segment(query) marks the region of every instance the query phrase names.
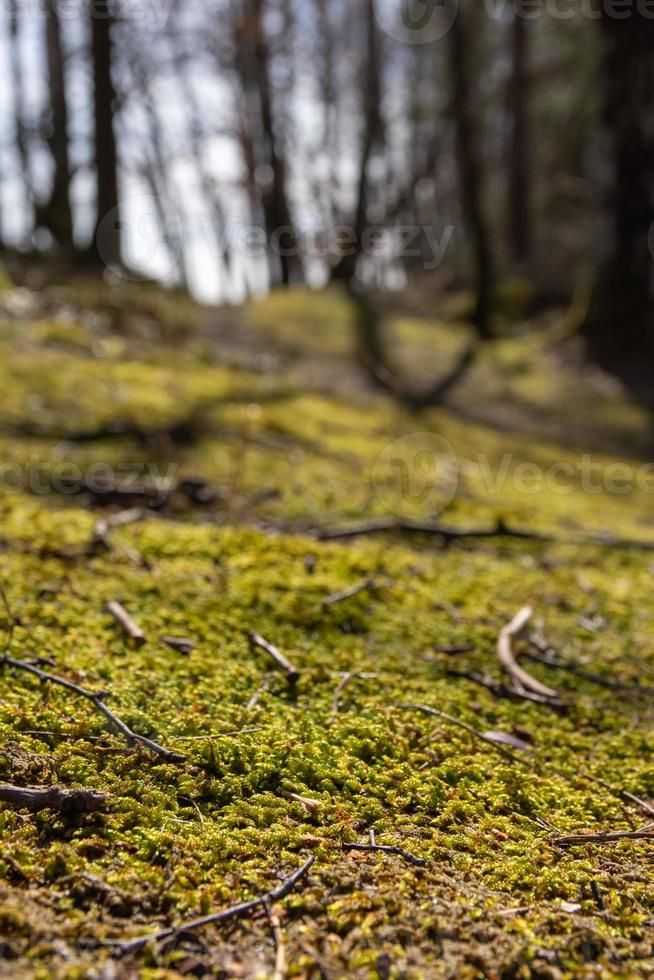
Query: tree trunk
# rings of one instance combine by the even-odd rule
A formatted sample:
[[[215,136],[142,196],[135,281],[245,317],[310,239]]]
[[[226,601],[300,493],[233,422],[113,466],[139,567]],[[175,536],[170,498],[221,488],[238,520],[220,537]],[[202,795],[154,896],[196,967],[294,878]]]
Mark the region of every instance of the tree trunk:
[[[601,252],[598,267],[598,279],[584,329],[592,359],[630,383],[650,382],[654,358],[654,300],[652,286],[653,257],[652,251],[654,212],[654,20],[642,16],[635,7],[623,20],[604,15],[601,25],[604,51],[602,78],[604,93],[603,117],[606,134],[606,149],[609,165],[605,190],[605,222],[600,239]]]
[[[287,190],[286,163],[280,145],[279,120],[275,118],[269,48],[263,22],[263,0],[247,0],[236,33],[239,53],[238,64],[246,105],[247,122],[253,158],[248,169],[254,164],[254,172],[249,175],[254,179],[253,192],[258,198],[263,216],[268,246],[269,275],[271,284],[287,286],[292,282],[302,280],[301,262],[298,244],[292,220]]]
[[[494,282],[493,264],[488,231],[482,203],[482,168],[477,152],[478,134],[475,130],[469,87],[468,36],[463,10],[459,10],[449,34],[450,42],[450,60],[453,90],[453,106],[456,134],[456,146],[463,211],[473,247],[477,298],[474,320],[480,338],[488,340],[491,336],[490,320],[493,304]]]
[[[366,56],[363,85],[363,102],[362,106],[363,128],[363,138],[358,173],[353,228],[354,247],[344,254],[333,270],[332,279],[350,284],[355,276],[367,225],[370,194],[369,167],[373,153],[383,144],[384,128],[381,110],[381,90],[379,36],[375,17],[374,0],[366,0]]]
[[[520,2],[514,8],[512,28],[512,72],[509,84],[508,98],[510,121],[510,134],[508,168],[508,201],[510,249],[513,260],[519,263],[529,258],[531,249],[529,177],[528,114],[529,92],[529,70],[528,25]]]
[[[46,18],[46,38],[50,107],[48,142],[54,165],[53,181],[50,196],[44,207],[39,209],[39,222],[50,231],[58,245],[68,252],[73,251],[73,220],[70,199],[71,172],[69,154],[69,129],[61,25],[57,5],[53,3]]]
[[[10,57],[13,94],[13,103],[15,140],[21,171],[21,178],[25,193],[25,203],[27,214],[27,222],[30,238],[35,228],[35,200],[34,189],[31,172],[31,161],[27,127],[25,121],[25,88],[23,68],[19,44],[20,34],[19,7],[18,0],[11,0],[10,13]]]
[[[106,11],[106,5],[90,0],[89,6],[91,25],[91,52],[94,95],[93,102],[95,133],[95,154],[97,215],[94,237],[91,247],[91,259],[105,265],[118,264],[121,258],[121,235],[118,184],[118,161],[115,128],[115,114],[116,92],[112,75],[113,54],[112,33],[115,18]]]

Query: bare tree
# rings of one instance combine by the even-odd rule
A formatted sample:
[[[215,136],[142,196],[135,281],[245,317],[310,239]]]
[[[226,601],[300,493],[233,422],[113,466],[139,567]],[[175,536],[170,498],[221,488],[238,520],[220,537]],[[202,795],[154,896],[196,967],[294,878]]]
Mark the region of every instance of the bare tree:
[[[13,103],[15,144],[20,168],[20,178],[24,188],[28,227],[33,230],[35,223],[35,194],[32,177],[29,141],[29,129],[26,122],[25,99],[25,84],[20,46],[20,21],[18,0],[11,0],[9,25],[10,41],[10,59],[13,93]]]
[[[511,28],[511,54],[512,68],[508,91],[508,103],[510,134],[508,152],[508,205],[510,250],[514,261],[521,262],[529,258],[531,250],[529,163],[529,49],[528,24],[523,7],[523,0],[515,0]]]
[[[286,286],[301,277],[298,245],[293,223],[287,185],[287,168],[280,132],[280,122],[275,113],[270,49],[264,23],[264,0],[243,0],[240,11],[234,17],[234,36],[237,55],[236,60],[243,95],[244,109],[242,116],[242,143],[254,208],[261,206],[266,234],[271,284]]]
[[[604,57],[600,77],[602,86],[606,157],[608,162],[604,196],[604,225],[599,239],[602,247],[598,268],[598,278],[584,330],[592,357],[608,369],[636,385],[645,383],[651,398],[651,372],[654,359],[654,308],[652,251],[650,247],[654,216],[654,127],[651,122],[654,102],[654,20],[635,8],[624,18],[616,18],[605,11],[601,24]]]
[[[461,194],[461,203],[473,248],[477,297],[474,320],[480,338],[489,339],[492,335],[490,320],[493,305],[494,273],[490,237],[484,212],[482,168],[478,150],[479,140],[474,119],[469,81],[470,75],[468,26],[465,10],[460,8],[449,33],[451,75],[452,79],[452,107],[454,115],[456,146]]]
[[[37,222],[49,231],[58,245],[70,254],[73,250],[73,219],[70,199],[71,169],[69,155],[69,126],[65,71],[65,62],[60,19],[57,4],[51,4],[48,8],[45,24],[49,93],[50,102],[47,123],[47,141],[53,161],[53,176],[50,194],[46,203],[38,208]]]
[[[121,234],[118,181],[118,159],[115,115],[117,98],[113,74],[113,41],[112,34],[115,24],[115,18],[102,0],[89,0],[89,12],[91,31],[91,53],[93,84],[94,148],[96,199],[96,225],[89,256],[93,261],[108,264],[119,263],[121,258]]]

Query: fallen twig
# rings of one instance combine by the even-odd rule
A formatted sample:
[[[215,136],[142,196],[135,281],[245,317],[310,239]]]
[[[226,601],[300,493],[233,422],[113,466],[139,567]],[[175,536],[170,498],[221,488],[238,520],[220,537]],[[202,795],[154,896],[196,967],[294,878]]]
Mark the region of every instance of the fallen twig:
[[[278,648],[264,639],[261,635],[256,632],[249,632],[248,637],[250,644],[263,650],[271,656],[279,668],[285,673],[290,684],[295,685],[300,677],[300,672],[281,652]]]
[[[357,679],[364,679],[364,675],[358,672],[350,672],[343,675],[337,686],[333,696],[332,703],[331,714],[333,715],[338,714],[340,699],[346,687],[353,681]],[[365,675],[369,677],[373,675]]]
[[[161,641],[168,647],[177,652],[187,655],[191,653],[195,649],[196,645],[194,641],[182,637],[166,636],[162,636]]]
[[[225,910],[190,921],[176,927],[170,927],[130,940],[120,942],[102,941],[96,944],[95,940],[91,945],[115,947],[113,956],[120,957],[137,952],[150,942],[160,943],[164,940],[181,935],[210,924],[217,924],[236,917],[245,916],[260,907],[270,906],[288,895],[308,872],[315,860],[312,855],[293,875],[285,880],[276,888],[255,899],[235,905]]]
[[[548,542],[554,540],[551,535],[540,532],[511,528],[500,519],[492,528],[459,528],[443,525],[436,522],[424,522],[391,517],[370,520],[344,527],[328,528],[319,528],[313,532],[318,540],[327,541],[342,540],[388,532],[394,532],[435,536],[440,538],[447,544],[464,539],[482,540],[500,537],[505,537]]]
[[[400,709],[420,711],[441,718],[449,723],[461,728],[478,739],[490,745],[497,751],[513,762],[528,765],[526,761],[520,758],[497,742],[467,723],[444,712],[426,705],[420,704],[407,704],[401,703],[394,706]]]
[[[425,522],[393,518],[379,518],[342,527],[322,527],[314,529],[313,534],[318,540],[325,541],[345,540],[358,537],[391,532],[432,536],[439,537],[447,544],[460,540],[481,540],[497,538],[511,538],[520,540],[569,545],[650,551],[654,551],[654,541],[631,539],[623,539],[605,535],[576,538],[564,537],[545,532],[512,527],[500,518],[494,526],[486,528],[472,528],[447,526],[434,522]]]
[[[284,937],[280,919],[278,915],[267,901],[264,906],[271,927],[275,949],[275,965],[271,980],[285,980],[286,974],[286,955]]]
[[[109,601],[106,606],[107,610],[114,618],[128,637],[134,641],[137,646],[142,646],[146,641],[145,635],[140,627],[139,627],[120,603],[116,601]]]
[[[432,647],[435,653],[443,654],[449,656],[456,656],[474,651],[476,647],[472,644],[458,644],[450,645],[443,644]]]
[[[306,810],[311,813],[315,813],[319,811],[322,806],[321,800],[305,797],[290,791],[282,791],[281,795],[287,800],[298,803]]]
[[[621,831],[592,834],[586,834],[574,835],[554,839],[553,843],[564,846],[578,845],[588,843],[607,843],[616,842],[622,840],[654,839],[654,825],[649,825],[640,830],[634,831]]]
[[[68,789],[60,786],[40,787],[29,786],[25,787],[20,787],[9,784],[0,784],[0,802],[37,812],[46,809],[56,810],[64,814],[77,814],[95,812],[105,809],[109,798],[108,795],[91,789],[78,788]]]
[[[523,688],[517,688],[495,680],[489,676],[472,671],[449,669],[445,672],[448,677],[460,677],[482,686],[491,692],[495,697],[518,701],[522,700],[544,705],[560,713],[566,712],[570,707],[567,703],[557,698],[550,698],[534,693]]]
[[[363,592],[373,590],[376,586],[375,580],[370,579],[331,595],[323,600],[320,605],[324,608],[334,605]]]
[[[532,608],[524,607],[507,626],[502,629],[499,635],[497,646],[497,656],[504,669],[509,673],[518,689],[523,688],[533,693],[549,699],[560,700],[558,692],[535,679],[517,663],[512,648],[512,639],[524,630],[532,616]]]
[[[616,692],[637,696],[654,697],[654,688],[641,686],[636,684],[629,685],[595,673],[587,671],[571,660],[562,656],[539,633],[531,633],[528,638],[529,643],[534,649],[525,651],[525,656],[534,661],[555,669],[561,669],[589,682]]]
[[[417,867],[425,867],[426,863],[425,859],[421,858],[402,848],[394,845],[379,845],[375,843],[366,844],[350,843],[342,843],[342,849],[347,852],[349,851],[370,852],[381,852],[399,856],[406,860],[410,863]]]
[[[139,743],[168,761],[178,763],[185,761],[186,757],[170,750],[145,736],[135,733],[106,706],[104,699],[108,696],[107,692],[96,693],[88,690],[73,682],[59,676],[44,671],[40,668],[31,663],[13,658],[6,655],[0,658],[0,666],[6,665],[15,669],[25,671],[33,675],[43,682],[48,682],[62,687],[81,697],[90,701],[109,721],[123,736],[129,747],[135,743]]]
[[[256,706],[261,696],[269,690],[272,684],[273,678],[270,676],[266,676],[262,682],[252,695],[245,706],[246,710],[253,710]]]

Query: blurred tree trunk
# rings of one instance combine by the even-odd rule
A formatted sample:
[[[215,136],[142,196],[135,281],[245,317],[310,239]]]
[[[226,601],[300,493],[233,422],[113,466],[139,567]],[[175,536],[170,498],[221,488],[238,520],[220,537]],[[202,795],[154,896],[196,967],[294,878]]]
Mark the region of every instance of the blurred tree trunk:
[[[508,96],[510,123],[510,135],[508,169],[508,195],[510,253],[514,261],[521,262],[529,258],[531,249],[530,211],[528,106],[529,102],[529,63],[528,24],[524,14],[522,0],[515,0],[511,33],[512,59],[512,72],[509,84]]]
[[[381,149],[384,139],[384,127],[381,109],[380,47],[378,30],[375,18],[374,0],[365,0],[365,37],[366,51],[363,78],[362,108],[363,136],[357,177],[356,196],[352,229],[355,245],[343,255],[333,270],[332,279],[348,283],[354,279],[367,226],[370,195],[371,190],[369,172],[370,163],[374,153]]]
[[[601,254],[599,259],[598,278],[584,329],[591,357],[607,369],[629,381],[646,381],[651,392],[651,372],[654,359],[654,316],[652,234],[654,218],[654,20],[644,16],[634,7],[622,20],[604,14],[601,25],[604,56],[601,76],[604,92],[603,117],[609,170],[605,190],[605,222],[600,239]]]
[[[264,0],[244,0],[236,30],[238,55],[237,62],[246,104],[246,118],[249,131],[245,147],[253,156],[248,165],[251,191],[257,195],[263,213],[268,249],[268,261],[271,286],[285,286],[302,278],[299,250],[292,219],[287,190],[286,162],[280,143],[280,121],[275,114],[270,52],[263,21]]]
[[[10,62],[13,93],[13,119],[15,143],[21,170],[20,176],[25,192],[25,202],[27,214],[27,223],[31,234],[35,227],[35,198],[31,172],[31,163],[28,139],[28,131],[25,120],[25,89],[22,58],[20,48],[20,25],[18,0],[11,0],[9,28],[10,38]]]
[[[53,3],[46,18],[46,42],[50,106],[47,139],[54,166],[52,187],[48,201],[38,209],[38,223],[48,229],[60,247],[69,253],[73,252],[73,220],[70,199],[71,172],[69,154],[69,125],[61,25],[57,5]]]
[[[107,5],[97,0],[88,0],[91,26],[91,52],[93,81],[94,149],[96,180],[96,198],[97,216],[90,257],[95,261],[107,265],[119,263],[121,258],[121,234],[118,187],[118,159],[115,128],[116,91],[112,75],[113,57],[112,31],[115,21],[107,9]]]
[[[455,124],[456,146],[463,213],[472,241],[474,257],[477,299],[474,315],[474,322],[481,339],[489,339],[492,335],[490,325],[493,304],[494,284],[494,273],[489,234],[483,207],[482,167],[477,148],[479,140],[474,121],[469,82],[469,43],[467,23],[463,9],[459,9],[448,36],[450,43],[450,61],[453,92],[452,101]]]

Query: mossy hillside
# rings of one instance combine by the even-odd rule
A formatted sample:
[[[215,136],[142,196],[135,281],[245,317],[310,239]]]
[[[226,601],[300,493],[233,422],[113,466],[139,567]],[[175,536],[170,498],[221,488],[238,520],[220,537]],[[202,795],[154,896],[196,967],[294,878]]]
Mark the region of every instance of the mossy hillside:
[[[449,517],[483,524],[502,514],[550,528],[566,523],[643,536],[650,513],[652,474],[643,462],[616,459],[592,452],[591,492],[584,492],[584,451],[572,450],[528,436],[511,435],[434,410],[415,417],[371,395],[356,404],[340,396],[289,388],[284,376],[213,363],[191,342],[180,350],[150,341],[144,348],[129,334],[122,340],[107,332],[98,351],[95,332],[76,321],[63,323],[56,320],[14,324],[3,331],[0,377],[5,395],[0,417],[4,485],[20,482],[19,466],[65,475],[105,461],[127,473],[201,475],[214,484],[229,516],[269,521],[284,526],[348,517],[371,516],[396,511],[412,517],[426,517],[457,489]],[[388,453],[389,443],[423,432],[425,449],[431,450],[433,433],[446,441],[441,471],[434,474],[435,493],[422,495],[419,482],[414,504],[403,494]],[[522,357],[538,366],[538,348],[525,339]],[[122,426],[135,435],[117,440],[115,430]],[[167,435],[182,425],[186,433],[182,440]],[[98,439],[76,442],[80,435]],[[76,343],[62,342],[69,334]]]
[[[73,323],[74,345],[56,328],[14,323],[2,344],[8,408],[2,419],[4,459],[26,463],[34,456],[55,474],[60,463],[176,466],[178,475],[202,474],[222,492],[213,507],[150,519],[111,532],[112,552],[88,550],[97,513],[82,510],[65,494],[1,493],[2,579],[13,616],[12,656],[49,658],[45,668],[112,695],[110,705],[133,729],[189,756],[178,766],[126,746],[90,704],[5,666],[0,677],[0,778],[16,782],[97,787],[113,794],[107,814],[70,820],[3,809],[0,910],[10,975],[75,977],[100,972],[110,953],[80,948],[83,939],[122,938],[221,908],[272,887],[313,852],[317,861],[308,879],[284,904],[290,975],[472,977],[649,976],[654,968],[648,930],[654,914],[647,840],[561,849],[552,839],[566,832],[632,828],[647,820],[619,791],[654,797],[650,698],[625,695],[539,664],[528,668],[571,704],[565,717],[541,706],[502,699],[450,671],[484,671],[501,678],[494,650],[498,631],[528,601],[554,646],[606,680],[653,686],[651,556],[644,550],[574,544],[601,529],[622,537],[651,538],[649,492],[587,494],[576,477],[565,494],[509,478],[493,493],[477,454],[497,473],[508,454],[511,472],[525,463],[579,465],[579,454],[526,436],[506,435],[439,410],[415,418],[381,400],[289,389],[285,377],[209,363],[205,342],[181,350],[143,343],[127,330],[122,347],[98,358]],[[412,503],[400,489],[384,449],[394,440],[417,432],[446,438],[456,451],[457,493],[441,520],[484,527],[501,516],[514,525],[550,530],[562,543],[492,540],[441,547],[437,539],[390,536],[327,545],[306,534],[308,528],[394,512],[429,518],[443,500],[438,490]],[[178,951],[150,948],[117,969],[155,978],[197,971],[270,976],[274,957],[265,920],[202,933],[203,950],[185,942]],[[484,731],[517,733],[532,745],[514,760],[441,719],[397,707],[402,703],[425,703]],[[295,691],[245,636],[253,628],[280,647],[302,672]],[[380,842],[401,845],[427,861],[423,869],[384,855],[343,853],[342,843],[367,840],[372,828]],[[103,607],[109,599],[121,599],[149,637],[141,649],[129,645]],[[75,443],[65,436],[129,419],[148,430],[139,436]],[[376,587],[325,609],[325,597],[370,578]],[[160,643],[162,634],[189,636],[198,646],[186,657]],[[191,416],[197,426],[183,443],[165,437],[165,428]],[[333,713],[333,698],[343,671],[371,676],[351,680]],[[452,658],[437,649],[471,643],[472,651]],[[36,437],[19,430],[31,404]],[[451,490],[452,461],[444,456],[444,487]],[[249,699],[267,679],[271,683],[250,710]],[[618,462],[604,456],[604,472]]]

